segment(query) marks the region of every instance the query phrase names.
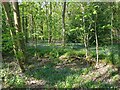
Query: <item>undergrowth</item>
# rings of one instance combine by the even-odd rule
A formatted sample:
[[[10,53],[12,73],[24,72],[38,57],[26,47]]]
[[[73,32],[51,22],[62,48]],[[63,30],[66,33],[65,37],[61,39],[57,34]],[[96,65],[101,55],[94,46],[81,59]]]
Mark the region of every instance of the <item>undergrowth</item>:
[[[50,87],[63,88],[72,88],[81,87],[96,88],[113,87],[114,87],[114,84],[109,84],[101,82],[96,82],[84,80],[81,76],[82,75],[87,75],[89,71],[93,70],[92,69],[91,65],[90,67],[83,68],[71,69],[66,67],[58,69],[55,68],[55,67],[58,63],[62,63],[63,62],[59,60],[59,57],[63,55],[67,57],[85,57],[85,49],[80,48],[76,49],[72,48],[65,48],[57,46],[56,47],[52,46],[38,46],[37,49],[37,54],[39,58],[43,58],[46,57],[51,60],[53,61],[41,67],[34,68],[33,71],[26,72],[24,75],[17,74],[19,73],[12,73],[15,71],[12,71],[13,69],[10,69],[14,67],[8,67],[6,63],[3,63],[3,68],[0,73],[2,78],[3,76],[4,78],[4,83],[7,88],[7,86],[16,87],[23,87],[27,86],[25,84],[26,81],[25,76],[26,78],[30,78],[32,77],[39,80],[45,80],[46,82],[45,87]],[[109,48],[107,48],[101,47],[99,51],[99,56],[100,60],[101,60],[107,63],[112,63],[111,60],[111,52]],[[34,57],[35,51],[34,47],[28,47],[27,50],[27,54],[29,58]],[[114,59],[115,65],[120,65],[120,61],[118,60],[118,56],[116,52],[112,52],[114,53]],[[96,57],[95,48],[90,48],[89,54],[90,52],[90,57],[94,58]],[[118,77],[116,72],[113,78],[114,80],[118,80]],[[17,71],[15,72],[19,72],[19,69],[15,69]],[[34,62],[36,62],[35,60]],[[34,64],[33,66],[35,66]]]

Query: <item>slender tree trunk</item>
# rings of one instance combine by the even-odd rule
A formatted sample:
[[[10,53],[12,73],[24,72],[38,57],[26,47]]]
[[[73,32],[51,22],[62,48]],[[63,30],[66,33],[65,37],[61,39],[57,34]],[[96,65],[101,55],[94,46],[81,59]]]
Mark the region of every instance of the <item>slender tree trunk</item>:
[[[98,38],[96,26],[97,19],[97,15],[96,13],[95,20],[95,33],[96,45],[96,54],[97,60],[96,65],[98,65],[99,61],[99,57],[98,44]]]
[[[88,35],[85,35],[84,38],[84,42],[86,53],[86,60],[88,57],[88,44],[87,43],[88,39]]]
[[[117,44],[118,46],[117,45],[118,49],[118,60],[120,60],[120,29],[118,27],[117,32]],[[119,67],[120,67],[120,66],[119,65]]]
[[[49,41],[47,42],[51,43],[52,39],[52,2],[50,2],[50,12],[49,21],[50,19],[49,23],[50,21],[49,28],[49,40],[48,38]]]
[[[25,59],[24,63],[27,63],[27,56],[26,58],[27,54],[26,52],[27,40],[27,29],[26,31],[27,28],[26,23],[26,19],[27,19],[24,14],[25,10],[24,5],[22,8],[22,29],[21,27],[22,31],[21,32],[23,33],[23,37],[22,42],[23,45],[22,46],[23,54],[25,55]]]
[[[35,34],[35,57],[37,58],[37,44],[38,40],[37,37],[39,37]],[[34,23],[35,28],[35,32],[36,34],[37,32],[37,30],[35,22]]]
[[[111,6],[111,28],[112,26],[111,31],[111,60],[114,65],[113,56],[113,11]]]
[[[31,34],[35,33],[34,32],[34,19],[32,13],[31,15]],[[33,43],[34,41],[34,35],[31,35],[32,39]]]
[[[27,16],[24,15],[24,14],[25,9],[23,5],[22,10],[22,27],[24,34],[25,38],[23,39],[25,39],[25,43],[29,42],[27,41],[28,39],[27,40],[28,37],[27,32],[28,34],[27,29]]]
[[[24,21],[25,23],[24,16],[24,5],[22,8],[22,30],[25,31],[25,26]],[[25,35],[25,32],[24,33]],[[24,39],[25,39],[25,38],[24,37]]]
[[[49,31],[49,27],[48,22],[48,10],[47,1],[46,3],[46,22],[48,33]],[[49,33],[48,34],[48,44],[49,42]]]
[[[62,41],[64,47],[65,45],[65,17],[66,5],[66,0],[63,5],[63,6],[62,19]]]
[[[86,52],[86,60],[88,56],[88,34],[86,30],[85,21],[84,15],[85,11],[83,6],[82,5],[83,13],[82,11],[83,15],[83,22],[84,34],[84,44]]]
[[[89,57],[89,51],[90,51],[89,46],[90,35],[89,37],[91,27],[91,23],[90,22],[88,29],[86,38],[87,42],[87,48],[86,46],[87,52],[87,54],[88,56],[86,57]],[[89,59],[91,58],[86,58]]]
[[[28,43],[28,28],[27,30],[28,24],[28,20],[26,15],[25,20],[25,42]]]
[[[18,50],[17,48],[18,52],[17,50],[17,56],[18,62],[23,73],[25,70],[25,69],[23,65],[25,64],[23,64],[25,60],[25,55],[23,46],[24,47],[25,47],[23,35],[20,35],[20,33],[23,33],[21,29],[20,15],[19,11],[19,7],[18,2],[12,2],[13,7],[14,21],[16,31],[17,41],[17,46]]]
[[[44,30],[43,25],[43,21],[41,21],[41,26],[40,24],[41,30],[41,34],[44,35]],[[40,38],[43,40],[44,40],[44,37]]]
[[[118,45],[118,60],[120,60],[120,29],[118,28],[118,31],[117,31],[118,33],[117,33],[117,39],[118,41],[117,41],[117,45]],[[117,66],[118,67],[118,72],[120,74],[120,64]],[[117,14],[117,18],[118,18],[118,14]],[[119,62],[120,62],[120,61]]]
[[[34,25],[34,17],[32,13],[32,33],[33,35],[35,33],[34,28],[35,30]],[[31,36],[33,37],[33,41],[35,40],[35,35]],[[33,42],[33,43],[34,43],[35,42]]]

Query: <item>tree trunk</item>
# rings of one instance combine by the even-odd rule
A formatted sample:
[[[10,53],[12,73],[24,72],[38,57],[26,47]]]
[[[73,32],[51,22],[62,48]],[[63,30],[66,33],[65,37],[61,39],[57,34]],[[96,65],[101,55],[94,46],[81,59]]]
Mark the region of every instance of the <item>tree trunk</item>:
[[[96,45],[96,54],[97,60],[96,64],[97,66],[99,62],[99,58],[98,47],[98,38],[96,26],[97,19],[97,15],[96,13],[95,20],[95,33]]]
[[[13,22],[12,18],[9,13],[13,13],[11,11],[9,2],[4,2],[2,3],[5,11],[7,21],[10,28],[10,33],[12,41],[13,49],[15,55],[16,57],[16,46],[14,41],[14,37],[15,33],[13,28],[14,26],[12,22]]]
[[[17,52],[17,59],[19,64],[22,71],[23,73],[25,70],[25,69],[23,65],[24,65],[25,58],[24,47],[25,47],[23,35],[20,35],[20,33],[24,34],[23,33],[21,29],[20,15],[19,10],[18,2],[12,2],[13,7],[14,21],[16,31],[15,29],[16,33],[17,39],[17,49],[18,47]]]
[[[32,14],[31,15],[31,34],[35,33],[34,32],[34,18]],[[33,35],[31,35],[32,41],[34,43],[35,36]]]
[[[41,21],[41,26],[40,24],[41,30],[41,34],[44,35],[44,30],[43,25],[43,21]],[[44,38],[44,37],[41,38],[43,42]]]
[[[82,5],[83,13],[82,11],[83,15],[83,22],[84,34],[84,44],[86,52],[86,60],[88,57],[88,34],[86,30],[85,21],[84,15],[85,11],[83,6]]]
[[[27,46],[26,37],[27,39],[26,33],[28,32],[26,32],[25,19],[25,14],[24,16],[25,9],[23,5],[22,10],[22,26],[21,31],[23,35],[22,41],[20,42],[22,42],[22,46],[21,47],[23,51],[23,53],[25,56],[25,61],[23,62],[27,63],[27,59],[26,54],[27,56],[26,49],[26,44]],[[18,9],[19,9],[19,8],[18,7]],[[20,13],[19,12],[19,14],[20,14]],[[20,25],[20,27],[21,27],[21,26]]]
[[[111,60],[114,65],[113,56],[113,11],[111,6],[111,28],[112,26],[111,31]]]
[[[26,15],[25,20],[25,42],[28,43],[28,28],[27,30],[28,24],[28,20]]]
[[[24,34],[25,38],[23,39],[25,39],[25,43],[29,42],[28,41],[28,36],[27,32],[28,34],[27,29],[27,16],[24,15],[24,14],[25,9],[23,5],[22,10],[22,27]]]
[[[25,31],[25,24],[23,23],[25,22],[24,17],[24,5],[22,8],[22,30]],[[25,33],[24,31],[24,36],[25,34]],[[25,38],[24,37],[24,39],[25,39]]]
[[[66,2],[64,2],[63,6],[62,19],[62,41],[64,47],[65,45],[65,14],[66,6]]]
[[[34,55],[37,59],[37,46],[38,38],[37,40],[38,36],[35,34],[35,55]],[[38,33],[37,32],[37,30],[35,22],[34,21],[35,33]]]
[[[120,60],[120,29],[118,29],[118,38],[117,36],[118,40],[118,60]]]
[[[46,22],[48,33],[49,31],[49,27],[48,22],[48,12],[47,1],[46,3]],[[48,34],[48,44],[49,42],[49,33]]]
[[[47,42],[51,43],[52,39],[52,2],[50,2],[50,14],[49,21],[50,19],[49,23],[50,21],[49,26],[49,40],[48,38],[49,41]]]

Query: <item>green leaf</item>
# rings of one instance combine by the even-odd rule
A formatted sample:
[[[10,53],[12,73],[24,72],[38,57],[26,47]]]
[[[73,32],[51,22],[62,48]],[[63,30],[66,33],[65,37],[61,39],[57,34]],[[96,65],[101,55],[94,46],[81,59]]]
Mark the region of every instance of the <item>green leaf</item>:
[[[93,14],[97,14],[97,11],[95,10],[94,9]]]

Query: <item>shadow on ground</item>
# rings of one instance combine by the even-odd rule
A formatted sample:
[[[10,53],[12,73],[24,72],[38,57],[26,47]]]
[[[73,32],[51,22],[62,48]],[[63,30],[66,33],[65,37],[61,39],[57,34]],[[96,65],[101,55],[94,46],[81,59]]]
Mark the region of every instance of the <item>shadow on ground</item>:
[[[115,80],[112,79],[118,77],[114,76],[117,75],[116,70],[114,70],[112,66],[108,65],[104,65],[101,67],[97,69],[92,69],[90,65],[83,65],[85,67],[79,66],[81,65],[79,61],[70,63],[62,64],[60,63],[59,65],[57,62],[57,64],[49,60],[48,61],[44,63],[41,65],[42,62],[38,62],[34,63],[32,68],[28,68],[30,69],[25,73],[27,77],[31,78],[31,80],[28,80],[28,87],[43,87],[54,88],[54,87],[58,88],[62,87],[73,88],[74,86],[74,88],[78,87],[93,88],[99,87],[97,88],[103,88],[118,87],[117,85],[119,80],[120,80],[119,78]],[[61,83],[65,84],[59,86],[59,84],[63,84]],[[112,74],[116,74],[114,75]]]

